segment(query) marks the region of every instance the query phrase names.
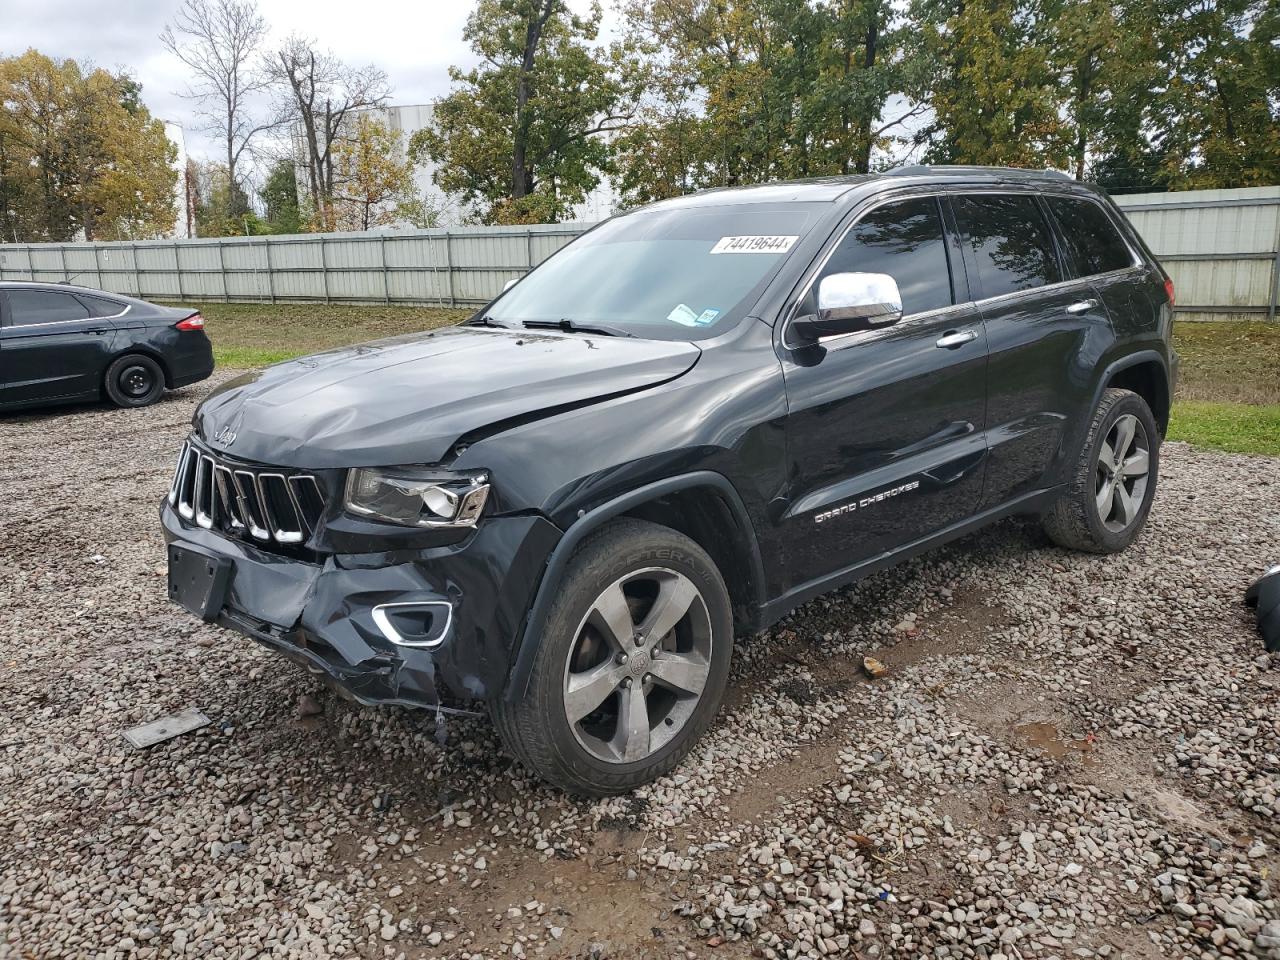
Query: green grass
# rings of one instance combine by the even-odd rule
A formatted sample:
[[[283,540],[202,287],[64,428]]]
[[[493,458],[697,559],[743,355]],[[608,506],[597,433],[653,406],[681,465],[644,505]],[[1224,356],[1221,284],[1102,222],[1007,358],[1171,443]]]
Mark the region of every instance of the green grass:
[[[456,323],[470,314],[469,310],[382,306],[344,306],[317,304],[227,304],[212,302],[196,304],[206,320],[206,331],[213,343],[216,364],[230,368],[252,368],[332,348]]]
[[[1252,405],[1237,403],[1194,401],[1178,401],[1173,408],[1168,435],[1169,439],[1186,441],[1199,446],[1234,452],[1280,456],[1280,405]]]
[[[1182,360],[1177,396],[1179,400],[1260,405],[1280,403],[1280,322],[1252,321],[1219,321],[1215,322],[1175,322],[1174,345]]]
[[[1250,322],[1180,322],[1175,324],[1175,347],[1182,359],[1180,378],[1169,430],[1170,438],[1220,450],[1280,456],[1280,323]],[[251,368],[335,347],[456,323],[469,314],[468,310],[382,306],[346,306],[315,304],[226,304],[213,302],[200,304],[220,367]]]

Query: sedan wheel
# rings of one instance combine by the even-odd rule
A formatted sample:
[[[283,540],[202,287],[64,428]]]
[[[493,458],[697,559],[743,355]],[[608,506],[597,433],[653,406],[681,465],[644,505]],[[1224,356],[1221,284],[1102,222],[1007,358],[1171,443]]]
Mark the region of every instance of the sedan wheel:
[[[164,372],[153,358],[138,353],[117,358],[107,369],[104,380],[105,392],[111,401],[120,407],[141,407],[154,402],[162,396],[165,388]]]
[[[121,392],[131,398],[140,398],[145,396],[154,389],[155,381],[151,371],[140,364],[134,364],[125,368],[119,376],[118,381]]]
[[[706,603],[695,584],[680,572],[660,567],[651,567],[626,575],[601,592],[580,624],[564,675],[564,706],[567,719],[580,746],[597,758],[608,763],[632,763],[646,759],[678,735],[695,711],[705,689],[711,665],[712,630]]]

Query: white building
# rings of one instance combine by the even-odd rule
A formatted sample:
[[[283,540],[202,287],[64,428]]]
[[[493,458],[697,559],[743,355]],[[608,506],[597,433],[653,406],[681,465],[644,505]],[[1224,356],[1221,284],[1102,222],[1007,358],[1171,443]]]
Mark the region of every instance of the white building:
[[[440,226],[458,226],[468,221],[472,212],[460,197],[444,193],[434,182],[435,165],[428,161],[415,168],[414,176],[420,194],[429,208],[441,210]],[[401,149],[406,151],[413,133],[430,125],[434,112],[434,103],[416,105],[394,106],[367,112],[375,115],[391,129],[400,133]],[[574,208],[570,221],[593,223],[611,216],[619,204],[619,197],[607,179],[603,179],[584,202]],[[294,136],[295,149],[300,165],[300,184],[305,182],[305,149],[300,129]]]
[[[175,187],[175,201],[176,215],[174,229],[166,236],[183,240],[194,235],[194,228],[192,199],[188,195],[186,179],[187,155],[184,132],[180,123],[164,120],[165,134],[178,150],[173,166],[178,175]]]

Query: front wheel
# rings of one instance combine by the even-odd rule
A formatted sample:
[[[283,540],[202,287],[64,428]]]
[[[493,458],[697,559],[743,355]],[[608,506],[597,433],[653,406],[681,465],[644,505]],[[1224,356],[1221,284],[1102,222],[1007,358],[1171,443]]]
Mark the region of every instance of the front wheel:
[[[1157,484],[1161,437],[1150,408],[1142,397],[1128,390],[1113,388],[1105,390],[1094,416],[1086,442],[1065,493],[1044,516],[1043,525],[1050,538],[1060,546],[1096,553],[1114,553],[1124,549],[1139,535],[1146,521]]]
[[[546,620],[526,696],[514,703],[501,701],[493,706],[494,723],[509,751],[541,778],[570,792],[598,796],[621,793],[655,779],[673,768],[702,736],[716,715],[727,681],[732,642],[732,620],[727,590],[715,564],[695,542],[672,529],[628,518],[612,524],[587,539],[575,555]]]

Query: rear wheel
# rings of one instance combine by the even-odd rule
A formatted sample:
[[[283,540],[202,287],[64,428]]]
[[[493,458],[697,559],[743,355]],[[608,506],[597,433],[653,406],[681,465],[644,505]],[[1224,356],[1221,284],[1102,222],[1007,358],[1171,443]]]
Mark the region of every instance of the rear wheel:
[[[1044,527],[1050,538],[1063,547],[1099,553],[1112,553],[1124,549],[1138,536],[1146,521],[1157,482],[1161,438],[1150,408],[1142,397],[1131,391],[1113,388],[1105,390],[1068,489],[1044,517]]]
[[[498,702],[493,709],[496,726],[510,751],[541,778],[572,792],[598,796],[623,792],[650,781],[673,768],[707,729],[716,714],[726,684],[732,643],[732,621],[727,590],[713,561],[694,541],[666,527],[625,519],[588,538],[574,557],[545,624],[527,695],[517,703]]]
[[[109,399],[119,407],[141,407],[156,402],[164,392],[165,384],[163,371],[157,362],[149,356],[136,354],[119,357],[108,368],[104,379],[105,390]]]

